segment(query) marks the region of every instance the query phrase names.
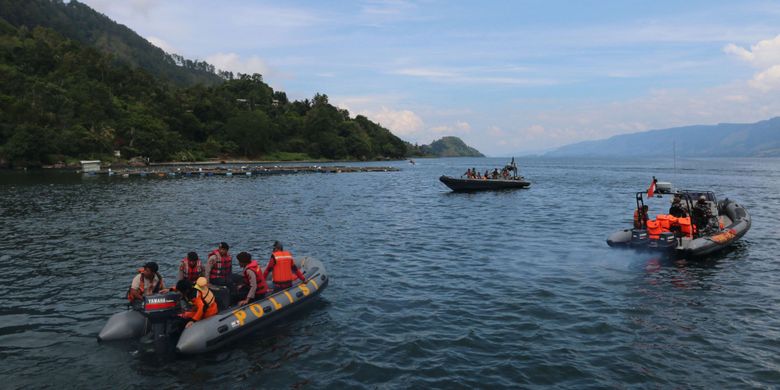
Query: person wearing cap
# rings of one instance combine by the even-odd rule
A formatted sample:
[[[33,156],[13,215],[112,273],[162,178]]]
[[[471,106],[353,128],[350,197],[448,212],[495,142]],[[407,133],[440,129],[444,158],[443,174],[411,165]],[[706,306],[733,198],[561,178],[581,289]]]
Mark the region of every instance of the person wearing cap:
[[[208,256],[205,268],[205,274],[208,278],[208,282],[215,285],[228,286],[232,284],[232,258],[229,254],[229,246],[226,242],[221,242],[217,249],[213,250]]]
[[[669,214],[675,217],[679,218],[683,218],[688,216],[687,211],[683,208],[680,196],[676,194],[673,199],[669,210]]]
[[[272,254],[263,275],[263,279],[267,280],[268,274],[273,273],[274,293],[291,287],[295,277],[305,282],[305,277],[297,267],[290,252],[284,250],[281,242],[275,240],[273,248]]]
[[[268,287],[262,271],[256,260],[252,260],[250,254],[246,252],[242,252],[237,255],[238,264],[243,268],[244,285],[239,288],[239,297],[243,296],[245,298],[238,302],[238,307],[254,301],[263,298],[268,291]]]
[[[164,282],[162,277],[158,272],[158,265],[154,262],[147,262],[143,267],[138,270],[138,274],[134,277],[129,288],[127,298],[132,303],[143,299],[144,296],[148,296],[166,291],[165,290]]]
[[[194,286],[185,280],[180,280],[177,284],[176,288],[182,295],[185,299],[190,300],[192,306],[192,310],[185,311],[180,317],[189,320],[185,326],[188,329],[194,322],[206,319],[217,314],[219,310],[214,294],[208,289],[208,280],[204,277],[199,277]]]
[[[185,258],[181,260],[181,261],[178,273],[178,280],[186,280],[191,283],[195,283],[198,278],[205,275],[203,267],[199,258],[196,252],[189,252]]]

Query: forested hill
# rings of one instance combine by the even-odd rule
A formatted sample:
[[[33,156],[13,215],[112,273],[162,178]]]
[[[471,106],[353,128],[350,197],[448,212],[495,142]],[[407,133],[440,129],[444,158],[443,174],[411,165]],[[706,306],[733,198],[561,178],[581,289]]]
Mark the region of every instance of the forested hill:
[[[562,147],[545,155],[547,156],[596,156],[611,157],[640,156],[670,156],[676,151],[677,156],[702,157],[780,157],[780,116],[772,119],[749,124],[725,124],[692,126],[655,130],[638,133],[619,135],[603,140],[582,142]]]
[[[465,144],[460,138],[453,136],[448,136],[432,142],[430,145],[422,145],[418,147],[421,155],[430,155],[440,157],[484,157],[484,155],[477,150]]]
[[[312,100],[289,101],[284,92],[274,90],[264,83],[261,75],[242,75],[215,86],[176,87],[139,68],[116,62],[113,56],[64,37],[52,29],[16,27],[0,18],[0,165],[25,166],[92,158],[111,160],[115,150],[120,152],[123,159],[138,156],[148,157],[155,161],[166,160],[190,161],[211,158],[237,157],[279,159],[352,159],[405,158],[407,144],[384,128],[362,116],[351,118],[348,112],[329,104],[326,94],[316,94]]]
[[[192,86],[198,84],[217,85],[230,75],[224,71],[220,73],[211,65],[205,62],[188,60],[176,54],[169,54],[155,46],[126,26],[117,23],[86,5],[73,0],[67,3],[61,0],[0,0],[0,16],[13,26],[32,29],[38,26],[50,28],[67,38],[72,39],[111,54],[119,61],[132,67],[141,67],[160,79],[172,82],[179,86]]]

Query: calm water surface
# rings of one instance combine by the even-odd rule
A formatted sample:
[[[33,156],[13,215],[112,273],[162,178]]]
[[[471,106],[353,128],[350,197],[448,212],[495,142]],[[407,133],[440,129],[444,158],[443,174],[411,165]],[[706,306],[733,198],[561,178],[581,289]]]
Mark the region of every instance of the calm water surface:
[[[531,189],[455,195],[436,180],[440,174],[459,175],[471,166],[482,170],[503,165],[504,159],[424,159],[415,164],[392,162],[401,172],[190,178],[93,178],[59,174],[0,174],[0,297],[0,376],[3,388],[53,387],[124,388],[155,385],[167,388],[192,385],[249,388],[475,388],[554,386],[560,388],[743,388],[780,386],[780,267],[777,260],[780,217],[780,159],[678,160],[676,171],[671,161],[518,159],[522,172],[533,182]],[[331,275],[331,284],[315,307],[284,324],[209,355],[172,359],[138,352],[135,342],[97,344],[96,335],[110,315],[124,308],[123,296],[136,268],[149,259],[157,261],[168,280],[175,278],[178,260],[192,249],[204,256],[219,240],[230,243],[234,254],[245,249],[265,262],[276,239],[283,240],[294,255],[320,257]],[[607,234],[630,224],[634,192],[646,188],[652,175],[683,188],[710,189],[744,204],[753,216],[753,228],[734,248],[698,262],[667,260],[606,247]]]

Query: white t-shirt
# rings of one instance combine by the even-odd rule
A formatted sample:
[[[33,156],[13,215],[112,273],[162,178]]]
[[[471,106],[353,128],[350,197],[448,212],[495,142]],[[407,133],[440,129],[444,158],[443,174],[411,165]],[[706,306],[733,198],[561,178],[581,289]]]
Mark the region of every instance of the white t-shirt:
[[[156,275],[150,280],[144,277],[144,291],[142,291],[143,296],[154,295],[154,288],[157,283],[157,277]],[[142,273],[138,273],[133,279],[131,285],[131,289],[140,289],[141,279],[144,275]],[[161,290],[164,287],[161,280],[160,286]]]

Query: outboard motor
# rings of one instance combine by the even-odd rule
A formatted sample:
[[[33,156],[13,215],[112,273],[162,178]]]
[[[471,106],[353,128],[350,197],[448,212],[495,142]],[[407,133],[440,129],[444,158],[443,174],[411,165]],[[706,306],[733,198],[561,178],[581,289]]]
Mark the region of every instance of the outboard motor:
[[[178,314],[181,312],[180,304],[181,296],[177,293],[168,293],[164,294],[158,294],[144,297],[142,313],[148,320],[150,332],[145,341],[149,343],[154,343],[155,348],[161,351],[168,348],[169,335],[178,333],[180,325]]]
[[[668,249],[673,248],[677,246],[678,242],[674,234],[674,233],[666,231],[667,232],[662,232],[657,240],[649,240],[648,247],[652,249]]]
[[[649,241],[649,237],[646,229],[632,229],[632,232],[630,244],[633,247],[642,248],[647,246]]]

